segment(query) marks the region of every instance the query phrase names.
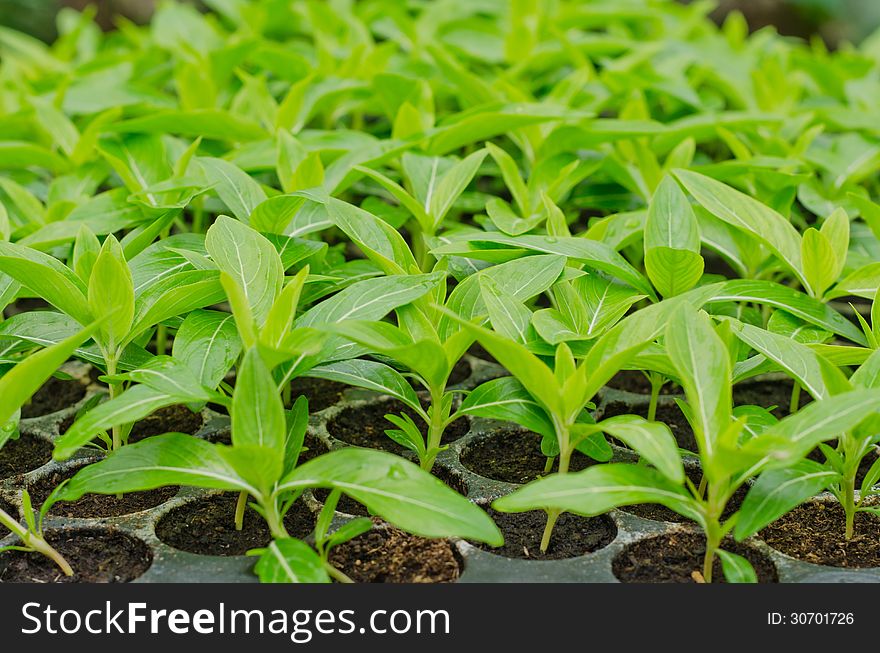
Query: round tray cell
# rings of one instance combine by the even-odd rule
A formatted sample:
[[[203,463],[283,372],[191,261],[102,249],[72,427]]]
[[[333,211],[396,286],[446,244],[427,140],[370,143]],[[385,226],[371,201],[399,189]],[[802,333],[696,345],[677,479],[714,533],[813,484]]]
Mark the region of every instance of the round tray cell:
[[[0,582],[68,583],[72,582],[93,583],[130,582],[145,573],[152,563],[152,552],[145,543],[129,535],[113,529],[90,528],[50,531],[46,535],[47,541],[62,554],[74,571],[74,575],[70,577],[64,575],[55,563],[41,554],[14,551],[0,554]]]
[[[621,582],[632,583],[697,583],[703,581],[702,570],[705,551],[705,538],[702,534],[691,532],[673,532],[641,540],[628,545],[614,558],[612,566],[614,574]],[[774,564],[769,558],[754,548],[731,540],[723,542],[722,547],[726,550],[746,557],[755,569],[759,582],[766,583],[778,582],[778,575]],[[725,582],[720,560],[716,557],[713,567],[713,582]]]

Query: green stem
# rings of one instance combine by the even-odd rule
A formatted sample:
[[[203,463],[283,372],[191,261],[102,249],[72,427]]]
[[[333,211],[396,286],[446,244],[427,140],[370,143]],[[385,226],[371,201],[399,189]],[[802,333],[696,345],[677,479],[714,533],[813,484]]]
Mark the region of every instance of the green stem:
[[[547,456],[546,459],[545,466],[543,472],[544,475],[551,473],[556,456]]]
[[[559,467],[558,474],[566,474],[568,471],[572,452],[569,446],[568,427],[557,428],[557,435],[560,441]],[[557,520],[562,513],[559,509],[547,510],[547,521],[542,536],[540,547],[541,553],[546,553],[549,547],[553,529]]]
[[[29,533],[27,538],[23,540],[29,548],[47,557],[57,564],[64,574],[69,577],[74,575],[72,568],[65,558],[55,549],[41,536],[33,533]]]
[[[287,407],[292,405],[291,398],[292,400],[292,388],[291,383],[287,383],[283,386],[282,393],[282,401],[284,406]]]
[[[855,471],[847,473],[842,482],[843,486],[843,508],[845,512],[845,538],[847,541],[851,540],[854,534],[854,520],[856,511],[855,498]]]
[[[795,382],[792,389],[790,401],[789,406],[789,414],[794,414],[798,411],[799,407],[799,402],[801,390],[801,387],[799,383]]]
[[[443,434],[445,430],[445,417],[442,413],[441,409],[444,391],[431,389],[431,406],[429,410],[429,414],[428,435],[426,445],[426,455],[420,462],[420,467],[429,473],[432,469],[441,445]]]
[[[647,416],[647,420],[651,422],[655,421],[657,407],[660,391],[663,384],[663,379],[659,378],[652,374],[650,378],[651,386],[651,392]]]
[[[243,523],[249,494],[245,491],[240,492],[237,500],[234,521],[236,530],[239,531],[243,530]]]
[[[265,519],[271,534],[274,539],[285,539],[290,537],[283,523],[283,520],[279,511],[277,503],[274,498],[264,502],[259,502],[263,510]]]
[[[329,575],[335,580],[340,583],[351,584],[355,583],[350,577],[340,570],[335,567],[327,561],[324,561],[324,566]]]
[[[116,451],[120,449],[122,445],[121,425],[115,424],[111,428],[112,438],[111,450]],[[116,354],[105,357],[108,377],[116,375],[118,360]],[[112,401],[122,392],[122,384],[117,382],[111,382],[108,386],[109,399]]]
[[[166,354],[167,348],[167,327],[161,323],[157,325],[156,338],[156,353],[161,356]]]
[[[433,266],[432,262],[432,258],[426,246],[425,237],[434,234],[426,234],[421,225],[415,219],[410,222],[412,226],[412,245],[414,257],[421,271],[425,272],[429,272]]]
[[[74,573],[71,567],[64,557],[45,540],[42,535],[27,530],[13,517],[0,508],[0,524],[4,525],[9,530],[20,538],[24,547],[39,553],[47,557],[57,564],[62,571],[67,576],[73,576]]]
[[[704,559],[702,576],[707,584],[712,582],[714,559],[720,545],[720,537],[717,533],[715,528],[710,528],[707,532],[707,540],[706,551]]]

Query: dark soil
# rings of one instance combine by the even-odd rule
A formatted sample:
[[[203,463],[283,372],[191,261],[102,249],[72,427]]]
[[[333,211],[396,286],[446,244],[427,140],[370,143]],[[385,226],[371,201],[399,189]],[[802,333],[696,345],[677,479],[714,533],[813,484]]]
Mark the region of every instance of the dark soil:
[[[158,435],[174,432],[195,435],[202,426],[203,421],[202,414],[194,413],[185,406],[181,405],[174,405],[157,410],[152,414],[134,424],[130,433],[128,443],[134,443]]]
[[[173,405],[158,410],[133,425],[129,436],[128,443],[132,444],[157,435],[173,432],[195,435],[203,425],[203,416],[199,413],[194,413],[185,406],[181,405]],[[76,419],[76,415],[70,415],[60,422],[59,431],[62,435],[72,426]],[[94,443],[104,444],[95,438]]]
[[[47,541],[63,555],[75,572],[74,576],[66,578],[54,562],[38,553],[8,552],[0,555],[0,582],[69,583],[103,583],[128,582],[142,575],[152,564],[152,554],[148,546],[139,540],[118,531],[98,529],[78,529],[52,532],[47,533]]]
[[[763,530],[759,535],[768,544],[777,550],[790,556],[807,562],[837,567],[863,568],[868,567],[880,567],[880,517],[864,512],[856,513],[854,535],[849,541],[845,541],[845,513],[837,502],[820,502],[816,501],[803,504],[782,517]]]
[[[775,407],[771,412],[780,419],[790,414],[789,408],[793,386],[793,381],[786,379],[769,381],[749,381],[735,385],[733,389],[733,406],[748,405],[756,405],[766,408]],[[802,389],[799,396],[799,407],[801,408],[812,401],[811,395]]]
[[[472,372],[470,364],[466,360],[462,359],[456,363],[451,372],[446,386],[453,386],[461,383],[465,381],[470,377]],[[418,391],[422,391],[427,389],[419,382],[411,377],[407,377],[411,386]]]
[[[690,425],[677,405],[664,405],[657,407],[655,417],[656,421],[665,423],[670,429],[680,448],[696,453],[697,445],[693,431]],[[608,418],[619,415],[638,415],[647,419],[648,406],[632,406],[623,402],[616,401],[608,403],[603,412],[602,419]]]
[[[178,487],[173,486],[146,491],[135,492],[124,494],[121,499],[113,495],[87,494],[73,502],[61,501],[52,506],[49,515],[70,518],[94,518],[117,517],[147,510],[163,503],[173,497],[178,492]],[[62,482],[72,477],[79,469],[76,468],[64,471],[55,471],[33,483],[28,488],[35,506],[40,506],[55,488]]]
[[[502,513],[488,508],[488,513],[503,533],[505,542],[501,547],[494,548],[481,543],[475,544],[484,550],[500,555],[513,558],[544,560],[552,560],[576,557],[602,549],[613,541],[617,534],[617,529],[611,518],[606,515],[595,517],[584,517],[568,513],[561,514],[555,525],[547,553],[540,552],[540,542],[547,519],[547,514],[543,511],[534,511],[519,513]]]
[[[385,415],[407,413],[419,428],[423,436],[427,436],[427,424],[409,408],[397,400],[392,400],[368,404],[358,407],[348,407],[343,410],[328,423],[327,428],[331,436],[350,444],[368,448],[379,449],[398,454],[403,454],[406,450],[386,435],[385,430],[397,428],[383,416]],[[467,417],[461,417],[447,427],[442,439],[442,444],[448,444],[464,436],[468,432],[470,425]]]
[[[8,441],[0,450],[0,479],[13,477],[36,469],[50,461],[53,447],[50,441],[24,432],[18,439]]]
[[[307,432],[304,437],[303,448],[298,459],[298,464],[302,464],[318,456],[328,452],[330,450],[325,443],[310,433]],[[211,443],[231,445],[231,434],[228,430],[220,433],[208,435],[207,438]]]
[[[468,486],[464,479],[457,474],[444,467],[435,466],[432,473],[452,489],[466,497],[468,492]],[[337,511],[345,514],[357,516],[369,516],[370,514],[364,505],[354,500],[346,494],[342,494],[337,504]],[[329,495],[331,490],[324,488],[317,488],[312,490],[315,499],[323,504]]]
[[[702,570],[705,553],[705,537],[701,534],[688,532],[666,534],[642,540],[629,545],[614,558],[612,565],[613,573],[622,583],[696,583],[702,581]],[[751,562],[761,583],[779,582],[775,567],[770,559],[751,547],[729,540],[722,544],[723,549],[743,556]],[[720,560],[716,557],[713,567],[713,582],[725,582]]]
[[[230,492],[189,502],[172,510],[161,518],[156,527],[157,537],[166,544],[177,549],[204,555],[230,556],[243,555],[249,550],[266,546],[271,540],[270,532],[262,517],[249,507],[246,511],[242,531],[235,530],[234,519],[238,494]],[[307,537],[314,528],[315,518],[303,501],[297,501],[285,516],[284,523],[291,536],[299,538]]]
[[[294,379],[291,383],[291,392],[292,402],[302,395],[308,399],[309,413],[314,413],[333,406],[343,398],[343,393],[349,386],[342,383],[324,379],[316,378],[301,377]]]
[[[542,436],[536,433],[515,428],[501,428],[489,436],[467,445],[461,455],[461,463],[470,470],[485,477],[510,483],[524,484],[543,476],[547,459],[541,451],[540,447]],[[569,471],[580,471],[596,463],[592,459],[576,451],[571,457]],[[558,457],[554,462],[552,471],[558,471]]]
[[[409,534],[394,528],[372,530],[331,550],[329,561],[353,580],[362,583],[440,583],[457,581],[461,572],[461,564],[452,544],[444,539],[428,539]]]
[[[684,523],[694,523],[688,518],[684,517],[660,504],[639,504],[630,506],[622,506],[620,510],[648,519],[661,522]],[[743,485],[735,492],[722,514],[722,518],[726,519],[740,508],[748,491],[748,486]],[[701,471],[696,469],[687,469],[686,474],[693,484],[698,487],[702,477]]]
[[[647,377],[642,372],[634,370],[622,370],[615,375],[606,385],[609,387],[619,390],[642,395],[651,395],[651,385]],[[661,386],[660,394],[667,394],[673,392],[673,384],[668,381]]]
[[[21,407],[21,418],[34,418],[50,414],[67,408],[75,404],[84,398],[86,393],[86,386],[78,380],[64,380],[52,377],[33,395],[29,403]]]
[[[14,519],[18,519],[18,509],[13,505],[1,498],[0,499],[0,510],[2,510]],[[0,524],[0,539],[6,537],[11,532],[2,524]]]

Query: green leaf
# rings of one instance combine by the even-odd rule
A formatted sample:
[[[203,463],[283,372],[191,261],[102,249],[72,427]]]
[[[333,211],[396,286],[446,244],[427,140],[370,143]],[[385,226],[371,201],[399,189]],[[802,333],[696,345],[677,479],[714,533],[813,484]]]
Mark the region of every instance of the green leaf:
[[[822,399],[839,390],[848,386],[847,380],[839,370],[831,365],[809,347],[791,339],[751,325],[732,320],[734,334],[751,347],[775,363],[795,379],[814,399]]]
[[[867,417],[880,410],[880,390],[871,388],[854,390],[809,404],[796,413],[782,420],[745,444],[741,449],[744,454],[755,458],[757,470],[759,464],[766,467],[781,468],[789,466],[806,455],[821,442],[831,440],[856,427]]]
[[[525,301],[550,288],[562,273],[565,268],[566,258],[559,256],[550,255],[544,256],[527,257],[492,266],[467,277],[457,285],[450,294],[445,306],[467,321],[487,317],[488,310],[483,299],[480,281],[483,277],[488,277],[497,285],[500,290],[512,296],[519,301]],[[460,329],[458,323],[445,314],[441,319],[438,334],[443,342]]]
[[[524,249],[545,254],[553,254],[563,256],[613,276],[630,285],[644,294],[653,297],[654,293],[650,285],[640,273],[634,268],[616,251],[604,243],[581,237],[560,237],[537,235],[525,235],[514,237],[501,234],[486,233],[468,234],[467,240],[456,240],[431,250],[435,256],[446,255],[458,255],[480,259],[482,252],[486,251],[484,243],[499,245],[505,248]]]
[[[56,460],[66,460],[91,441],[97,434],[114,426],[131,423],[144,418],[161,408],[180,403],[180,398],[154,389],[144,385],[136,385],[126,390],[114,399],[101,403],[78,418],[65,434],[55,441],[53,456]]]
[[[243,292],[258,326],[264,324],[284,282],[284,272],[280,256],[273,245],[264,237],[243,223],[225,216],[220,216],[208,230],[205,242],[205,246],[220,269],[234,279]]]
[[[706,473],[714,476],[716,472],[717,440],[729,425],[732,406],[730,356],[722,340],[716,333],[707,315],[685,304],[673,314],[666,328],[665,339],[667,353],[678,371],[678,379],[683,388],[693,415],[692,425],[699,447],[699,452],[706,466]]]
[[[311,547],[302,541],[294,538],[274,539],[266,548],[249,551],[247,555],[260,555],[259,559],[253,568],[261,583],[330,583],[331,581],[320,557]]]
[[[210,489],[246,491],[256,496],[258,491],[239,477],[233,468],[220,453],[224,446],[212,444],[189,435],[170,433],[149,438],[140,442],[123,447],[107,458],[82,469],[61,489],[57,496],[58,500],[73,501],[88,493],[107,494],[128,493],[172,485],[186,485]]]
[[[861,330],[839,313],[816,299],[781,284],[768,281],[738,279],[696,288],[682,296],[699,308],[708,303],[733,301],[742,302],[750,302],[782,309],[810,323],[814,324],[863,346],[867,344],[865,337]]]
[[[551,414],[562,415],[564,410],[561,389],[552,371],[536,356],[523,346],[514,341],[471,323],[460,320],[461,325],[470,332],[493,357],[516,377],[527,391]]]
[[[242,364],[239,368],[232,400],[232,438],[234,446],[259,446],[279,452],[283,451],[287,431],[283,405],[274,379],[256,349],[252,348],[245,352]]]
[[[581,472],[552,475],[532,482],[508,495],[494,501],[492,507],[503,512],[520,512],[538,509],[557,509],[588,516],[603,514],[616,507],[646,503],[662,504],[679,514],[703,522],[693,502],[682,486],[674,484],[654,469],[630,464],[611,463],[600,465],[595,465]]]
[[[504,542],[501,533],[486,513],[467,499],[450,489],[441,481],[410,462],[390,453],[356,448],[346,448],[328,453],[310,461],[296,469],[279,483],[279,492],[308,487],[326,487],[340,490],[365,506],[371,511],[404,530],[426,537],[458,537],[485,542],[496,547]]]
[[[195,375],[201,385],[213,389],[218,386],[239,356],[242,346],[232,316],[227,313],[208,310],[196,310],[188,314],[175,334],[172,352],[174,357],[186,364]]]
[[[781,215],[769,207],[741,192],[711,178],[692,171],[678,169],[672,172],[695,199],[712,214],[731,225],[752,235],[758,239],[785,263],[811,294],[815,294],[804,274],[801,255],[801,238],[794,226]]]
[[[633,415],[620,415],[602,421],[596,426],[609,435],[621,441],[640,455],[644,460],[652,465],[672,482],[678,484],[684,484],[684,470],[676,440],[667,426],[659,422],[650,422],[639,416]]]
[[[392,368],[379,362],[360,359],[353,359],[319,366],[312,369],[305,375],[309,377],[326,379],[378,392],[392,397],[419,411],[421,407],[417,395],[406,379],[398,372]]]
[[[88,292],[88,303],[92,315],[109,316],[100,329],[102,338],[111,351],[124,342],[133,325],[135,302],[133,282],[131,272],[124,258],[121,247],[113,236],[109,236],[105,242],[99,255],[95,261],[89,281]]]
[[[510,376],[506,376],[485,382],[470,392],[463,401],[458,411],[460,415],[471,415],[514,423],[548,438],[557,438],[552,422],[545,411],[518,380]]]
[[[6,424],[52,374],[72,355],[74,351],[96,331],[99,326],[97,322],[60,342],[31,355],[0,377],[0,425]]]
[[[122,121],[109,126],[111,130],[122,133],[168,133],[192,137],[200,137],[230,141],[247,141],[265,138],[268,134],[255,123],[235,116],[229,112],[216,109],[193,109],[191,110],[170,110],[158,111],[151,114]]]
[[[75,319],[83,326],[92,323],[92,317],[86,297],[87,289],[84,283],[70,270],[53,257],[21,245],[0,241],[0,268],[5,273],[57,308]]]
[[[750,562],[744,557],[734,553],[719,549],[716,552],[721,562],[723,574],[728,583],[758,583],[756,572]]]
[[[668,297],[690,290],[702,276],[704,264],[700,252],[700,233],[696,216],[681,188],[669,177],[665,177],[656,190],[649,207],[644,234],[645,266],[649,278],[662,296]]]
[[[751,486],[739,511],[735,531],[736,539],[740,541],[753,535],[806,500],[822,491],[839,478],[838,473],[810,460],[804,460],[789,468],[769,470],[760,475],[756,482]]]
[[[475,152],[455,164],[448,170],[444,174],[428,199],[428,213],[433,219],[433,225],[435,229],[441,224],[443,219],[461,194],[473,178],[486,156],[488,152],[484,149]]]
[[[814,295],[821,297],[824,293],[837,279],[837,267],[834,249],[826,236],[814,228],[808,228],[803,235],[801,245],[801,255],[803,263],[803,272]]]
[[[480,283],[482,297],[487,309],[492,327],[496,332],[511,340],[524,345],[530,340],[529,329],[532,313],[523,303],[504,290],[488,276],[481,276]]]
[[[214,185],[214,188],[221,200],[237,219],[247,224],[251,214],[259,204],[267,199],[266,194],[257,182],[235,165],[221,159],[213,158],[197,158],[198,162],[201,166],[209,182]]]

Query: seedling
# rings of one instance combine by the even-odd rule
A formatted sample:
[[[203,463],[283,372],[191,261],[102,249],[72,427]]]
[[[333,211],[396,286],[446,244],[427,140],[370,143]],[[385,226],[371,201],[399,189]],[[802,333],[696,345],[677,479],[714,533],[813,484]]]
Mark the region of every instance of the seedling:
[[[754,428],[747,413],[735,419],[731,406],[731,354],[708,316],[685,304],[676,309],[665,329],[664,342],[687,398],[686,410],[698,444],[703,480],[698,486],[685,477],[677,448],[661,438],[653,442],[664,450],[670,464],[649,466],[617,463],[597,466],[575,474],[558,474],[534,482],[492,503],[497,510],[516,512],[538,508],[572,511],[584,515],[599,515],[615,507],[643,503],[659,503],[695,521],[704,531],[707,542],[701,578],[711,583],[716,555],[720,558],[726,579],[736,582],[753,582],[757,579],[750,563],[744,557],[722,549],[723,538],[735,530],[741,540],[824,488],[837,474],[803,458],[818,444],[854,428],[880,409],[880,394],[875,390],[855,390],[821,400],[773,425]],[[759,480],[750,490],[742,507],[727,518],[722,517],[735,491],[757,475]],[[780,484],[780,473],[788,481]]]
[[[17,425],[20,408],[47,379],[71,356],[75,349],[90,337],[99,327],[95,324],[56,344],[30,355],[0,378],[0,424],[5,425],[0,435],[0,448],[12,436],[17,436]],[[0,523],[20,538],[18,543],[0,548],[0,552],[12,550],[40,553],[54,561],[68,577],[75,573],[63,556],[46,541],[42,527],[43,518],[54,503],[52,496],[44,502],[38,515],[34,510],[27,490],[22,490],[22,510],[25,521],[24,525],[0,508]]]
[[[308,487],[321,487],[342,491],[366,506],[371,512],[404,529],[428,537],[463,537],[496,545],[502,541],[499,531],[483,511],[414,465],[389,453],[353,448],[332,451],[301,466],[297,465],[308,423],[307,401],[301,397],[286,415],[275,381],[255,346],[245,351],[232,400],[232,446],[215,444],[180,434],[168,433],[123,448],[107,458],[78,472],[57,494],[56,500],[75,500],[86,493],[115,494],[178,484],[246,493],[256,511],[264,518],[275,541],[263,553],[257,571],[264,580],[283,578],[287,582],[343,580],[344,576],[330,567],[325,558],[330,541],[326,536],[327,513],[323,514],[319,554],[300,541],[291,538],[284,525],[284,515]]]
[[[542,446],[545,455],[559,457],[559,476],[566,476],[571,457],[576,449],[602,462],[612,459],[612,449],[601,433],[608,433],[630,446],[648,460],[677,476],[680,463],[672,435],[665,425],[634,416],[619,416],[596,424],[586,410],[597,391],[634,356],[652,342],[662,331],[667,316],[681,302],[670,299],[640,311],[622,320],[596,341],[580,362],[576,361],[569,347],[564,343],[558,346],[552,368],[522,345],[476,325],[463,322],[463,326],[498,360],[512,373],[517,383],[504,378],[487,382],[468,396],[461,408],[461,413],[519,422],[545,436]],[[547,504],[548,518],[540,544],[541,552],[547,552],[555,523],[563,510]]]

